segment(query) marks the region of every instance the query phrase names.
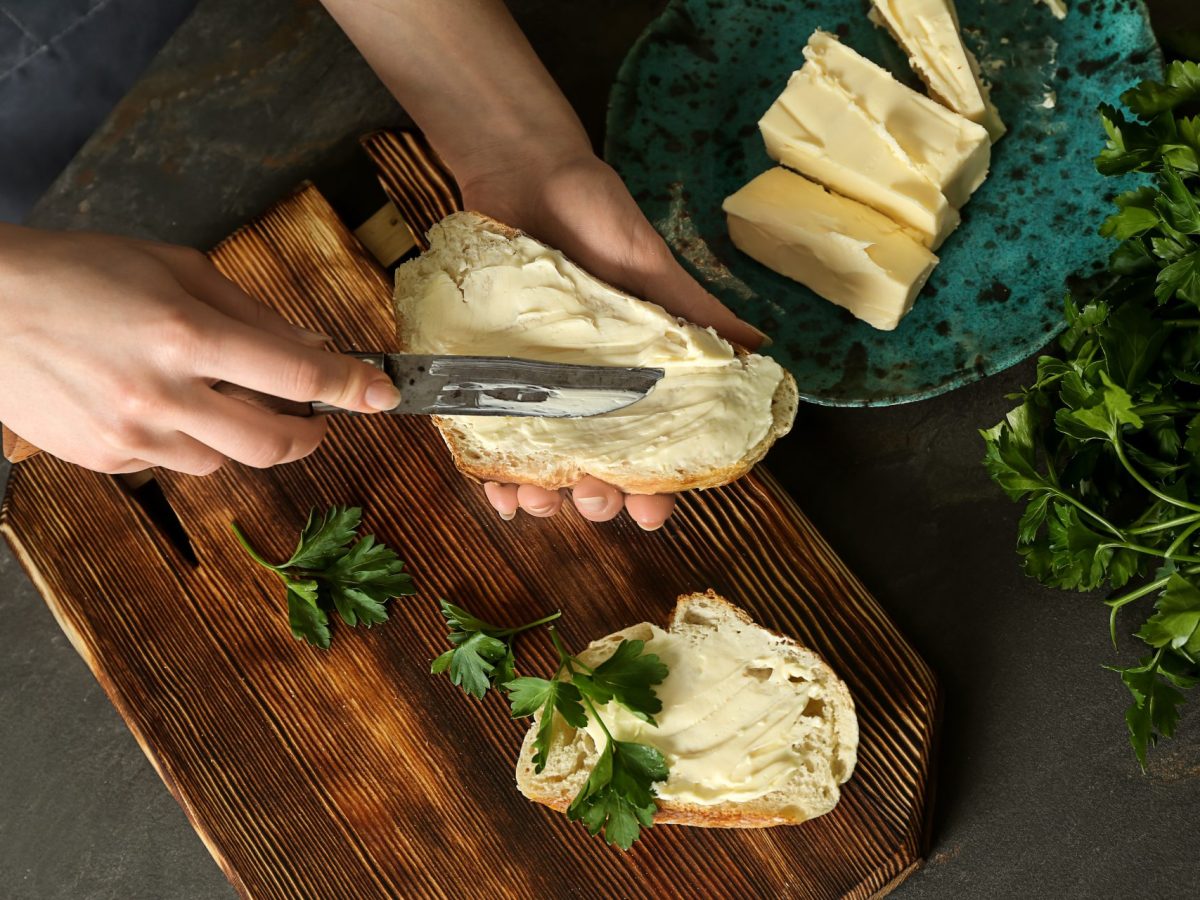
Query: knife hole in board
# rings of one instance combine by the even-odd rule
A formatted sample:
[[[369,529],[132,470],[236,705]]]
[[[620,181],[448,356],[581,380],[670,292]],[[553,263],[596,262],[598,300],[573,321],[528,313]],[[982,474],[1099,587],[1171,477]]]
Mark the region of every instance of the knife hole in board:
[[[150,473],[137,473],[127,476],[114,476],[116,482],[123,492],[130,498],[145,517],[152,530],[187,563],[194,568],[199,567],[199,561],[187,532],[178,515],[167,499],[159,482]]]

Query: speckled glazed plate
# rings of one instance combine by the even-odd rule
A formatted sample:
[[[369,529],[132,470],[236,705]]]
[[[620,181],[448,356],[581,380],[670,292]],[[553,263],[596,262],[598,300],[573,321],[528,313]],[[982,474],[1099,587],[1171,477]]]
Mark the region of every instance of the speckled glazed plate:
[[[919,89],[902,53],[885,31],[870,24],[862,0],[673,0],[634,45],[623,65],[610,99],[606,156],[624,178],[645,212],[693,274],[734,310],[775,337],[770,353],[794,372],[806,400],[829,405],[885,405],[930,397],[1008,367],[1042,348],[1059,329],[1066,279],[1098,269],[1110,250],[1096,232],[1115,185],[1097,174],[1091,161],[1102,145],[1103,133],[1095,110],[1139,80],[1161,75],[1161,59],[1141,0],[1072,0],[1068,17],[1060,22],[1036,0],[958,0],[958,10],[968,44],[976,53],[1010,132],[994,146],[991,175],[962,211],[964,220],[939,251],[941,262],[909,315],[893,333],[876,331],[802,286],[761,266],[735,249],[727,235],[721,200],[771,165],[755,124],[803,60],[802,49],[813,30],[821,27]]]

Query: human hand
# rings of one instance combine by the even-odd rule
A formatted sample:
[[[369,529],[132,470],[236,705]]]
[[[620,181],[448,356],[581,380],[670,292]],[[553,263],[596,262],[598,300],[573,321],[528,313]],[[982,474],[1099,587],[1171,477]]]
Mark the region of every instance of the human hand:
[[[222,276],[203,254],[183,247],[95,234],[46,232],[0,225],[0,420],[26,439],[59,458],[105,473],[126,473],[159,466],[194,475],[210,474],[230,459],[258,468],[293,461],[313,452],[325,434],[326,420],[273,414],[212,390],[214,383],[226,382],[293,401],[319,401],[363,413],[395,407],[400,395],[385,375],[368,365],[322,349],[329,339],[292,325]]]
[[[641,298],[657,302],[672,313],[701,325],[712,326],[728,340],[750,348],[758,348],[766,336],[740,319],[690,277],[643,214],[614,170],[585,148],[575,148],[560,155],[511,161],[462,181],[464,205],[524,231],[559,250],[599,278]],[[593,521],[609,521],[624,508],[643,529],[654,530],[664,523],[674,508],[674,495],[622,495],[618,489],[590,476],[571,489],[575,506],[584,517]],[[503,518],[511,519],[519,508],[536,517],[554,516],[564,502],[565,493],[528,485],[490,483],[484,486],[489,501]]]

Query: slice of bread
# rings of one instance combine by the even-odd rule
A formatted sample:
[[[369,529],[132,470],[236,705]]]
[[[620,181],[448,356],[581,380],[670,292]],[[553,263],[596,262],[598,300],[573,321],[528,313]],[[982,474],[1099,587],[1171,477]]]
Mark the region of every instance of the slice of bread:
[[[657,784],[659,809],[654,823],[733,828],[754,828],[803,822],[832,810],[856,763],[858,728],[853,701],[846,686],[815,653],[752,622],[745,612],[711,591],[680,597],[667,633],[645,622],[593,642],[578,658],[593,668],[611,655],[623,638],[646,640],[646,653],[655,653],[671,668],[669,676],[656,690],[663,705],[657,728],[640,722],[611,702],[599,712],[616,738],[650,744],[663,752],[672,771],[666,782]],[[583,786],[598,754],[596,727],[574,730],[558,719],[545,770],[535,773],[532,755],[537,722],[525,737],[516,769],[517,786],[526,797],[563,812]]]
[[[557,362],[664,368],[665,375],[646,397],[630,407],[594,417],[570,419],[462,416],[434,418],[460,470],[477,480],[526,483],[553,489],[568,487],[590,474],[629,493],[651,494],[720,486],[743,476],[792,425],[798,405],[794,379],[771,358],[738,350],[709,330],[681,321],[657,305],[634,298],[593,277],[558,252],[513,229],[475,212],[453,213],[429,231],[430,249],[397,270],[395,302],[400,347],[408,352],[506,356]]]

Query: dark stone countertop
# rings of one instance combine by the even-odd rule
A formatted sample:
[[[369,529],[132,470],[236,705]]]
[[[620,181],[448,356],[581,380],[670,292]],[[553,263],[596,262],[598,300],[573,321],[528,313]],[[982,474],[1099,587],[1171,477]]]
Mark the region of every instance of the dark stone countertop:
[[[1046,591],[1020,574],[1013,548],[1017,511],[986,478],[977,429],[995,423],[1010,404],[1003,397],[1030,376],[1026,365],[956,392],[918,404],[873,410],[801,409],[794,434],[774,450],[769,463],[853,571],[860,576],[938,673],[946,693],[933,848],[926,867],[895,892],[897,898],[1199,896],[1200,725],[1187,709],[1177,738],[1153,754],[1148,775],[1140,774],[1124,736],[1125,688],[1100,666],[1130,658],[1131,644],[1114,653],[1107,639],[1106,610],[1096,598]],[[377,198],[354,138],[374,126],[402,124],[406,117],[312,0],[204,0],[146,75],[40,203],[32,224],[107,229],[206,247],[309,176],[347,209],[365,215]],[[0,616],[6,624],[0,667],[0,893],[13,898],[227,898],[231,889],[10,554],[0,546]],[[514,11],[598,142],[609,84],[627,47],[662,4],[628,0],[513,0]],[[578,28],[582,15],[601,27]]]

